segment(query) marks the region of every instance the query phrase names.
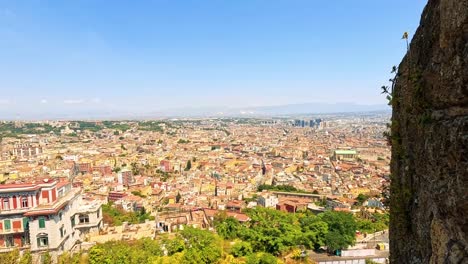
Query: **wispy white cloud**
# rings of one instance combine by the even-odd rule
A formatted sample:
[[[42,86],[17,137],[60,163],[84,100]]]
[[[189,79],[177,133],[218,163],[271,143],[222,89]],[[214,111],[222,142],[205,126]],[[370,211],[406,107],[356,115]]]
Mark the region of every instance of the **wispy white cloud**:
[[[101,103],[101,99],[99,98],[95,98],[91,99],[92,104],[93,103],[97,103],[95,104]]]
[[[41,102],[39,103],[43,104],[47,104],[49,102],[45,99],[43,99],[39,101]]]
[[[0,105],[7,105],[11,103],[10,100],[6,99],[1,99],[0,97]]]
[[[63,103],[66,104],[80,104],[84,103],[84,100],[82,99],[66,99],[68,100],[64,100]]]

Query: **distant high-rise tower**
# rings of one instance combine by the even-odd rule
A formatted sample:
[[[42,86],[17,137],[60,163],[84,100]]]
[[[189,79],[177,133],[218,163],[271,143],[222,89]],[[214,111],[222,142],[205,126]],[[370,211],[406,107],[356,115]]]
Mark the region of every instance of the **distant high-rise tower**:
[[[315,126],[315,122],[312,118],[309,122],[309,127],[314,127]]]
[[[117,177],[118,181],[118,183],[128,187],[128,186],[134,182],[134,180],[133,176],[132,171],[127,169],[124,169],[119,172]]]
[[[266,173],[266,167],[263,160],[262,161],[262,175],[265,175]]]

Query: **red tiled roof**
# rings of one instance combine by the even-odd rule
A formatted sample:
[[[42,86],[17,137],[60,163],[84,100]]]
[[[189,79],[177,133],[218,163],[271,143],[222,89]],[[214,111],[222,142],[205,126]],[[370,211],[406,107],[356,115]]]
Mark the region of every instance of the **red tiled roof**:
[[[69,182],[67,181],[61,181],[63,182],[59,182],[57,185],[57,188],[60,188],[69,184]]]
[[[39,187],[38,185],[30,183],[24,183],[20,184],[6,184],[0,185],[0,189],[5,189],[20,188],[24,188]]]
[[[245,222],[250,220],[250,219],[246,214],[234,212],[226,211],[227,216],[232,217],[236,219],[241,222]],[[209,217],[213,217],[219,212],[221,212],[221,210],[212,209],[206,208],[203,209],[208,218]]]
[[[25,213],[24,216],[34,216],[47,215],[56,214],[68,204],[69,203],[63,203],[62,205],[53,209],[47,209],[36,211],[30,211]]]

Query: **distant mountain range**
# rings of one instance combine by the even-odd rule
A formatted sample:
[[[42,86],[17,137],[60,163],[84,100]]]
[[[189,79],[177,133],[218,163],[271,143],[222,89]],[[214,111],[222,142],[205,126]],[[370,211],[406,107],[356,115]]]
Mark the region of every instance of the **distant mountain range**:
[[[389,111],[391,110],[389,106],[382,104],[367,105],[351,103],[305,103],[301,104],[293,104],[270,106],[248,107],[218,107],[186,108],[170,109],[153,113],[150,115],[159,116],[184,116],[188,117],[203,116],[229,116],[233,117],[252,116],[280,116],[289,115],[312,114],[335,113],[369,112],[380,111]]]
[[[144,112],[118,111],[111,111],[104,109],[100,110],[96,109],[89,109],[73,110],[52,112],[20,113],[13,110],[6,112],[0,112],[0,120],[33,120],[56,119],[148,119],[159,118],[182,117],[251,117],[286,116],[308,114],[343,113],[384,111],[390,112],[390,107],[383,104],[377,104],[369,105],[350,103],[303,103],[301,104],[292,104],[269,106],[247,107],[194,107],[190,108],[186,107]]]
[[[364,105],[352,103],[337,103],[333,104],[329,103],[305,103],[303,104],[291,104],[287,105],[271,106],[257,107],[251,110],[259,114],[270,115],[285,115],[316,113],[334,113],[357,112],[384,111],[390,111],[390,107],[386,105]]]

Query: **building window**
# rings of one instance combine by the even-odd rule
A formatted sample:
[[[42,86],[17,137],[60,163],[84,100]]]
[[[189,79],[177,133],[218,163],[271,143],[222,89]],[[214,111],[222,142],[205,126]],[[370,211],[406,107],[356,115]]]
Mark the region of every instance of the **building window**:
[[[27,197],[23,197],[21,198],[22,204],[22,208],[26,208],[29,207],[28,204],[28,198]]]
[[[11,230],[11,221],[9,220],[4,220],[5,231],[6,230],[7,231]]]
[[[80,215],[79,218],[79,222],[80,224],[84,224],[89,223],[89,215]]]
[[[48,236],[46,235],[44,236],[38,237],[37,240],[38,247],[47,247],[48,245]]]
[[[74,227],[75,225],[75,216],[73,216],[70,218],[71,222],[71,226]]]
[[[29,228],[29,218],[25,217],[24,219],[23,217],[23,230],[28,230]]]
[[[97,218],[101,217],[100,216],[100,210],[102,209],[98,209],[97,214]]]
[[[40,217],[39,220],[39,228],[45,228],[45,218],[44,217]]]
[[[3,210],[9,210],[9,202],[8,198],[4,199],[3,200]]]
[[[61,222],[62,219],[62,212],[59,212],[59,218]]]
[[[9,235],[11,236],[5,236],[5,246],[8,247],[13,247],[14,245],[14,241],[13,236]]]
[[[30,244],[29,239],[29,235],[23,234],[21,237],[21,245],[28,245]]]
[[[63,226],[59,229],[60,233],[60,236],[62,239],[65,233],[64,232],[64,227]]]

